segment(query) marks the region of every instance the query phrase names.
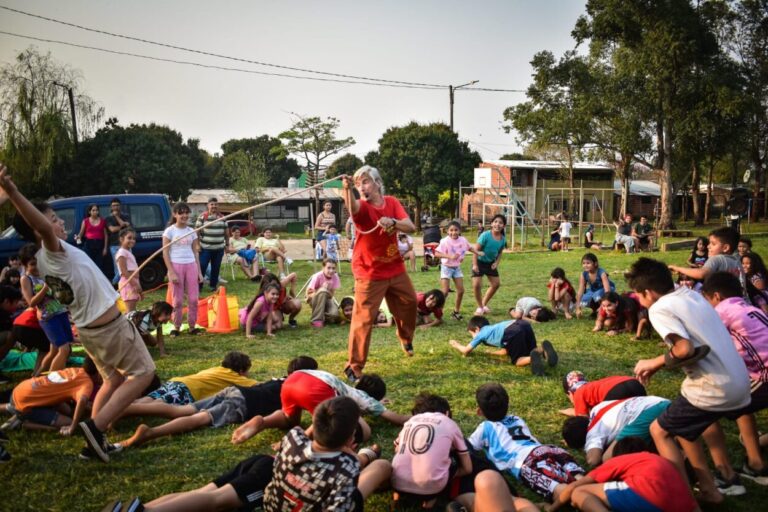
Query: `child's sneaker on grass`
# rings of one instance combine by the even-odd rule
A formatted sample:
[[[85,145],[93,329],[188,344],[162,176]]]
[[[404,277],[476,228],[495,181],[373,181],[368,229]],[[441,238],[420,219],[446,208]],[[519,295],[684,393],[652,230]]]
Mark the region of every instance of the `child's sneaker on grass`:
[[[17,415],[10,416],[12,417],[0,426],[0,431],[10,431],[18,429],[22,425],[22,421]]]
[[[95,457],[98,457],[90,447],[86,445],[77,456],[83,460],[89,460]],[[124,446],[120,443],[107,443],[107,452],[110,454],[114,454],[119,453],[124,450]]]
[[[103,433],[96,428],[92,419],[91,419],[78,423],[88,445],[92,450],[95,455],[105,463],[109,462],[108,444]]]
[[[324,326],[324,322],[320,321],[312,321],[311,323],[312,327],[317,328],[323,328]]]
[[[124,510],[122,506],[122,502],[120,500],[116,500],[109,503],[101,509],[101,512],[122,512],[122,510]]]
[[[458,321],[462,321],[463,319],[462,315],[458,311],[454,311],[451,316],[452,316],[452,318]]]
[[[176,329],[174,329],[170,331],[169,336],[172,337],[177,337],[180,335],[180,331]]]
[[[756,470],[750,467],[746,461],[738,472],[742,476],[751,480],[760,485],[768,485],[768,468],[765,467],[760,470]]]
[[[144,512],[145,508],[141,501],[138,497],[134,497],[122,510],[124,512]]]
[[[556,366],[558,359],[558,355],[554,348],[552,344],[549,340],[545,340],[542,342],[542,346],[544,358],[550,367]]]
[[[727,496],[740,496],[746,494],[746,489],[742,483],[738,473],[737,472],[731,480],[727,480],[721,475],[719,471],[715,471],[714,477],[717,488],[720,493]]]
[[[484,311],[483,307],[478,307],[475,311],[475,316],[480,316],[484,315]]]
[[[483,306],[483,314],[490,314],[491,312],[490,308],[486,306]]]
[[[351,385],[355,385],[359,379],[355,374],[353,370],[349,367],[347,367],[344,371],[344,373],[348,381]]]
[[[538,348],[535,349],[530,352],[531,366],[531,370],[533,375],[540,376],[544,376],[545,370],[542,350]]]
[[[290,328],[296,328],[298,325],[297,321],[294,319],[290,319],[288,322]]]

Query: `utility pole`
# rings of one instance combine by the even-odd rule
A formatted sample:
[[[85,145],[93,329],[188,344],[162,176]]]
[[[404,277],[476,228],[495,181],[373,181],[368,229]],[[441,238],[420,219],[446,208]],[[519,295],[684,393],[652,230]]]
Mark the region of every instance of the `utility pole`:
[[[78,143],[78,138],[76,118],[76,114],[74,98],[73,88],[61,83],[54,81],[53,85],[61,87],[67,90],[70,107],[71,115],[73,138],[75,150],[77,150]]]
[[[454,131],[454,93],[457,89],[473,85],[479,82],[479,80],[475,80],[458,86],[449,85],[449,98],[450,120],[450,127],[451,131]]]

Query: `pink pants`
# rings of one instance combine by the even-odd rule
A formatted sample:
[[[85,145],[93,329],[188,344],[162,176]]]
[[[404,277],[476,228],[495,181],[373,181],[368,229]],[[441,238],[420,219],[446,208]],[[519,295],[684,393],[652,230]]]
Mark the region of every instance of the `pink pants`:
[[[171,284],[174,310],[173,311],[172,322],[178,331],[182,325],[183,305],[185,291],[188,297],[188,321],[190,329],[194,328],[196,324],[198,310],[199,288],[198,276],[200,268],[198,264],[194,263],[172,263],[174,271],[177,275],[179,280],[179,284]]]

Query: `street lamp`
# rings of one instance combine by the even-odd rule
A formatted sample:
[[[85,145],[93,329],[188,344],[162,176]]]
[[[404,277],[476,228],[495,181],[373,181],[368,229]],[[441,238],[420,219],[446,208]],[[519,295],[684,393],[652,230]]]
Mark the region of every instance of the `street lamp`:
[[[70,106],[71,111],[72,127],[74,144],[76,150],[78,143],[78,138],[76,120],[76,115],[74,99],[73,88],[53,80],[53,85],[61,87],[67,90]]]
[[[454,106],[454,91],[460,88],[473,85],[479,82],[479,80],[475,80],[458,86],[449,85],[450,114],[450,128],[452,132],[454,128],[453,116]]]

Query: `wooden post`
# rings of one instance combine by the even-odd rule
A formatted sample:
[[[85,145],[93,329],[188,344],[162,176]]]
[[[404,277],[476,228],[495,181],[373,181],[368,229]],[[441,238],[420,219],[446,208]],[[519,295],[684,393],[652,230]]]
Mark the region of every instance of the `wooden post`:
[[[584,199],[583,178],[580,181],[580,189],[579,202],[580,200],[579,209],[579,236],[578,241],[582,240],[582,234],[583,226],[582,228],[583,220],[583,207]]]

